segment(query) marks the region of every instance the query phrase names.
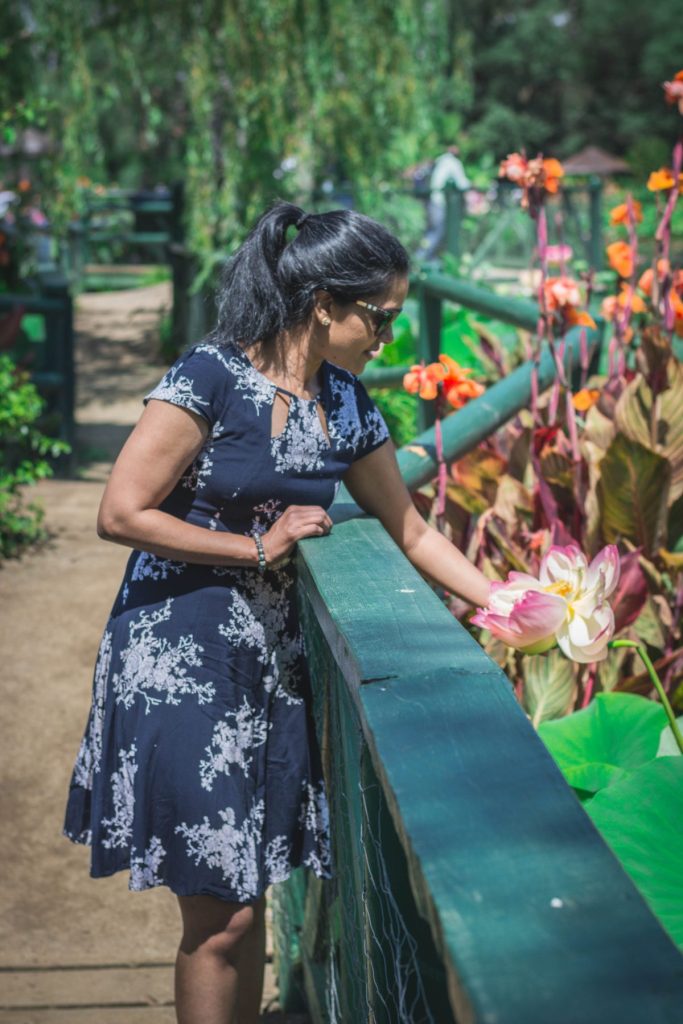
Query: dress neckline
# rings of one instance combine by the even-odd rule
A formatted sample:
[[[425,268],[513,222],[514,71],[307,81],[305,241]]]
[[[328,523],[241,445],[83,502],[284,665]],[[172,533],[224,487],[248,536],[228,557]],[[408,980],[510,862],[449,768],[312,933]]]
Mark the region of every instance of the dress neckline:
[[[277,384],[266,375],[256,368],[244,349],[239,346],[235,346],[239,355],[251,371],[275,390],[279,391],[300,402],[307,404],[316,404],[322,401],[323,395],[327,380],[327,373],[328,365],[326,360],[322,361],[319,371],[319,377],[320,389],[317,395],[313,398],[305,398]]]

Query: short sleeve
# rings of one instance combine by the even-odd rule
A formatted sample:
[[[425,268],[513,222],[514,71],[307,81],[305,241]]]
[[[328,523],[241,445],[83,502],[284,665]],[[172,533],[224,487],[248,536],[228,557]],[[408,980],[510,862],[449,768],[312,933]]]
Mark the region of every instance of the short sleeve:
[[[390,434],[386,424],[374,401],[370,398],[364,385],[359,379],[355,377],[355,397],[360,428],[358,442],[355,447],[354,460],[364,457],[389,440]]]
[[[223,359],[217,349],[202,345],[194,347],[183,353],[169,369],[157,385],[142,399],[145,406],[150,399],[162,400],[189,410],[203,417],[212,427],[221,417],[225,399],[225,386],[226,372]]]

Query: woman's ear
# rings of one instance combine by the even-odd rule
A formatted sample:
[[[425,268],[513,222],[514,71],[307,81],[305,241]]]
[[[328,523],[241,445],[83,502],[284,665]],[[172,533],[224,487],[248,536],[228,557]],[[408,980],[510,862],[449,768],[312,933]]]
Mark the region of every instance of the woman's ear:
[[[325,326],[329,326],[332,319],[332,311],[333,299],[329,292],[320,289],[315,291],[314,296],[314,301],[313,314],[319,324]]]

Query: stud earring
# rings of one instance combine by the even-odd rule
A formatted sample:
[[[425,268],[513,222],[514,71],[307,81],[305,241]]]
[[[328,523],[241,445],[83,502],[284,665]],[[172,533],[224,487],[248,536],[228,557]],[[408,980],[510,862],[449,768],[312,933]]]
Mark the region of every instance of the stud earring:
[[[328,326],[332,323],[331,322],[330,318],[326,317],[324,317],[321,322],[324,326]]]

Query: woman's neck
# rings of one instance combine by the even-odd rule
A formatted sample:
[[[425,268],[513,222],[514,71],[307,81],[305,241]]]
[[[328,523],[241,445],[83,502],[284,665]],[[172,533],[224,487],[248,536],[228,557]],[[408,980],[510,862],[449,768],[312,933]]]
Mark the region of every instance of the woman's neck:
[[[316,354],[309,339],[286,337],[279,343],[265,349],[258,343],[248,349],[247,354],[256,369],[274,383],[303,398],[315,398],[320,390],[319,371],[323,361],[322,357]]]

